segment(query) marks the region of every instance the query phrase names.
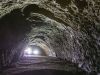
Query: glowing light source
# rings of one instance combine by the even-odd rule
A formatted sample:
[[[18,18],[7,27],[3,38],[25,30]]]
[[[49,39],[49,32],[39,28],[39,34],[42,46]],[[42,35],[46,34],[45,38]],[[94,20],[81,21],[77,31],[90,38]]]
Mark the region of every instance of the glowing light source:
[[[26,57],[39,56],[41,55],[41,51],[38,47],[34,46],[32,47],[31,46],[27,47],[24,51],[24,56]]]
[[[29,55],[32,54],[32,49],[29,47],[25,49],[24,53]]]
[[[39,55],[40,53],[38,49],[34,49],[33,52],[34,55]]]

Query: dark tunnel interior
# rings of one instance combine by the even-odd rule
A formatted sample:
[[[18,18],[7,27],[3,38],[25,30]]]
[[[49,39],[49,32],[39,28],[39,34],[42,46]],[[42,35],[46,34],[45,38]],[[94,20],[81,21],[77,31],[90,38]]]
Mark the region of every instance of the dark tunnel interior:
[[[100,35],[99,37],[100,31],[99,32],[100,26],[100,15],[96,16],[100,13],[96,12],[93,11],[95,11],[94,6],[91,6],[96,4],[96,1],[92,0],[90,0],[91,4],[88,4],[89,2],[85,0],[83,1],[79,0],[61,0],[63,1],[57,0],[51,0],[37,1],[33,0],[33,2],[29,1],[24,1],[27,3],[21,2],[17,2],[13,3],[13,1],[8,1],[8,3],[4,3],[0,2],[2,5],[0,9],[0,75],[99,75],[100,73],[100,56]],[[95,13],[94,15],[92,14]]]
[[[30,32],[32,29],[32,27],[37,28],[41,27],[42,29],[42,26],[53,27],[51,26],[50,26],[43,22],[43,20],[40,20],[42,19],[36,16],[34,18],[34,16],[30,19],[34,19],[36,21],[31,22],[27,20],[26,21],[26,16],[23,16],[21,11],[19,10],[21,9],[16,9],[11,12],[12,13],[5,15],[2,19],[1,17],[0,24],[0,37],[1,35],[0,40],[0,56],[1,54],[0,58],[2,62],[1,61],[1,66],[0,68],[3,68],[5,70],[9,68],[11,68],[16,67],[17,69],[16,62],[19,64],[24,65],[27,67],[27,63],[31,64],[32,61],[32,60],[36,62],[34,63],[41,63],[39,62],[43,63],[45,59],[45,63],[46,62],[50,64],[49,60],[50,61],[54,61],[54,59],[48,57],[48,53],[47,55],[46,51],[42,51],[45,49],[43,49],[37,45],[33,44],[34,45],[29,45],[28,47],[30,48],[26,49],[26,55],[24,54],[25,50],[24,52],[24,47],[27,46],[27,41],[28,43],[29,39],[28,39],[26,34],[30,33]],[[74,75],[74,73],[65,71],[55,70],[49,69],[51,70],[47,70],[43,69],[45,70],[40,70],[28,71],[20,73],[20,71],[18,74],[14,73],[13,75],[23,75],[21,74],[27,75],[31,75],[35,74],[38,75],[42,74],[47,75],[47,74],[54,75],[60,75],[65,74],[63,75],[69,74]],[[46,41],[45,35],[49,36],[51,36],[46,34],[48,33],[41,31],[40,31],[37,33],[34,34],[39,34],[34,37],[36,39],[43,39],[41,40]],[[42,50],[40,54],[36,56],[35,56],[29,53],[31,53],[30,47],[31,48],[34,50],[36,47],[38,50]],[[50,59],[46,60],[47,58],[41,58],[41,62],[39,56],[46,56]],[[45,28],[45,30],[48,30],[48,29]],[[50,30],[48,31],[52,31],[52,29]],[[61,60],[57,60],[55,61],[59,61]],[[61,65],[60,61],[59,64]],[[55,58],[55,57],[57,56],[52,57]],[[38,21],[39,19],[39,23]],[[37,53],[36,51],[35,53]],[[31,62],[29,62],[30,60]],[[28,55],[29,54],[31,55]],[[45,67],[45,64],[44,65]]]
[[[25,72],[23,74],[23,72],[19,74],[13,74],[16,75],[23,75],[21,74],[28,75],[34,75],[32,74],[39,75],[77,75],[75,74],[79,75],[85,75],[81,73],[77,73],[73,74],[75,73],[63,71],[56,70],[52,70],[46,69],[48,70],[38,70]]]

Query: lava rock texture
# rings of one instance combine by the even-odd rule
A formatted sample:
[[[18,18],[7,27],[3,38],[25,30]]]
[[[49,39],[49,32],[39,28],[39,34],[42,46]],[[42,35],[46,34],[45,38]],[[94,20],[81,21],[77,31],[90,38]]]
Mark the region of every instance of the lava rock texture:
[[[9,0],[11,1],[4,1],[6,2],[1,1],[0,6],[0,67],[2,70],[2,67],[11,64],[12,61],[18,61],[13,59],[19,59],[20,57],[20,53],[24,46],[25,47],[28,43],[28,45],[32,45],[33,43],[40,44],[38,43],[44,44],[48,47],[45,49],[50,49],[51,55],[52,56],[69,61],[73,63],[77,64],[78,67],[89,73],[94,74],[99,74],[100,72],[100,0],[28,0],[17,0],[13,1]]]

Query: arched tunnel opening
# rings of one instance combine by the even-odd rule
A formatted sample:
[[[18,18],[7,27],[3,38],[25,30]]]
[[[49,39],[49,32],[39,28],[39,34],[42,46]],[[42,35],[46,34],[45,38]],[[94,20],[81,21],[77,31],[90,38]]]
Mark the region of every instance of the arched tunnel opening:
[[[8,14],[1,18],[0,22],[1,30],[0,28],[2,34],[0,34],[3,37],[0,37],[2,39],[0,43],[1,49],[1,55],[3,55],[3,58],[1,58],[2,63],[1,68],[5,67],[3,68],[6,70],[7,68],[7,73],[16,75],[16,72],[18,70],[19,75],[21,70],[20,71],[16,68],[22,68],[22,72],[23,72],[24,67],[26,67],[26,69],[30,67],[32,69],[31,67],[32,65],[37,64],[37,66],[34,66],[33,69],[37,68],[41,69],[43,68],[45,72],[46,69],[50,71],[53,73],[52,71],[55,71],[56,73],[58,72],[65,67],[64,66],[62,63],[64,62],[67,63],[63,60],[64,59],[59,57],[63,56],[59,51],[55,51],[58,49],[54,49],[52,45],[51,44],[53,43],[53,39],[55,39],[54,41],[58,42],[56,43],[60,42],[60,40],[56,40],[56,36],[57,37],[61,35],[57,32],[60,32],[61,30],[60,28],[56,26],[56,22],[54,23],[55,25],[50,24],[52,23],[52,20],[44,15],[35,12],[26,14],[29,16],[24,16],[20,9],[15,9]],[[24,73],[23,73],[20,74],[25,74],[28,75],[30,73],[30,75],[33,74],[37,73],[37,75],[43,73],[43,74],[46,73],[41,71],[43,70],[39,71],[41,72],[33,70],[32,72],[27,73],[28,71]],[[58,69],[58,71],[56,72],[56,67],[60,67]],[[9,73],[10,70],[11,68],[12,73]],[[17,69],[15,71],[13,71],[13,69]],[[27,12],[29,12],[33,11],[31,10]],[[24,13],[28,11],[26,10]],[[55,45],[57,44],[55,43],[54,43]],[[30,63],[31,66],[29,66]],[[74,68],[73,65],[72,67]],[[51,70],[48,69],[50,68]],[[66,70],[65,72],[67,73]],[[6,32],[5,30],[6,28]],[[57,62],[58,60],[58,64]],[[75,68],[77,68],[76,66]],[[53,68],[54,70],[52,70]],[[8,52],[10,53],[7,53]],[[61,66],[62,65],[62,68]]]
[[[0,15],[0,74],[3,75],[42,75],[40,74],[47,75],[92,75],[96,75],[99,70],[98,71],[94,71],[98,68],[94,67],[98,62],[96,62],[94,58],[96,57],[96,52],[94,45],[91,44],[91,42],[93,43],[91,36],[87,35],[84,31],[78,30],[74,30],[74,28],[69,24],[68,26],[68,23],[61,19],[62,15],[60,18],[54,15],[55,11],[54,13],[49,10],[46,9],[41,7],[36,4],[30,4],[20,8],[18,8],[14,9],[8,13],[1,17]],[[93,46],[94,48],[90,48]],[[66,8],[66,6],[63,7]],[[88,50],[91,49],[91,51]],[[93,58],[93,59],[91,58],[92,56]]]

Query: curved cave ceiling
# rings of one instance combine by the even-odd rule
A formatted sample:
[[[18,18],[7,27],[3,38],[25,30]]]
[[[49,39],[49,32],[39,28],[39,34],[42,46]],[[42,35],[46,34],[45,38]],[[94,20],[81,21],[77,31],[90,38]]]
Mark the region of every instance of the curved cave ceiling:
[[[67,0],[67,1],[63,0],[62,2],[59,0],[48,0],[40,1],[42,0],[38,1],[34,1],[32,2],[30,1],[25,3],[21,2],[13,4],[13,2],[9,2],[3,6],[1,7],[3,8],[0,13],[0,72],[5,72],[5,75],[8,73],[11,75],[10,72],[14,73],[15,75],[18,71],[18,73],[28,70],[32,70],[32,68],[37,70],[38,69],[48,69],[63,70],[68,72],[73,72],[73,74],[72,75],[77,72],[86,73],[92,75],[90,74],[95,74],[100,72],[100,64],[99,66],[100,60],[99,62],[100,56],[99,58],[100,52],[100,35],[99,37],[100,31],[100,16],[99,12],[96,12],[95,6],[98,2],[91,0],[92,1],[80,0],[71,1]],[[22,71],[17,66],[25,67],[30,66],[26,69],[22,69]],[[44,65],[38,64],[35,66],[31,65],[37,63],[41,63]],[[48,62],[50,63],[52,64],[48,64]],[[8,69],[11,68],[13,69]]]

